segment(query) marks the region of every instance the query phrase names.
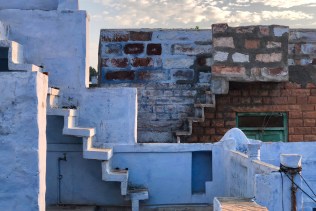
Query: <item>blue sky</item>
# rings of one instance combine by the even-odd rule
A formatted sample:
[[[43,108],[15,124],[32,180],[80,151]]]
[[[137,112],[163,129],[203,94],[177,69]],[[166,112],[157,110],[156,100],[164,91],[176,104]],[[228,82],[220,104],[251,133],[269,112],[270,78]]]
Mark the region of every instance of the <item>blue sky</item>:
[[[90,65],[97,68],[97,54],[100,29],[123,28],[194,28],[198,26],[201,28],[211,28],[212,23],[227,23],[231,26],[248,25],[256,25],[260,24],[264,25],[275,24],[286,25],[292,28],[316,28],[316,0],[79,0],[81,10],[87,10],[90,16]]]

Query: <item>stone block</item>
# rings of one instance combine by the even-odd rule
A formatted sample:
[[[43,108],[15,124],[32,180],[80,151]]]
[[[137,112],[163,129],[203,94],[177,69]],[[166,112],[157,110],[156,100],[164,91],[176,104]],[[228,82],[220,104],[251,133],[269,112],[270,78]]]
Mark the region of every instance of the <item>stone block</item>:
[[[161,42],[159,41],[168,42],[173,41],[177,42],[179,41],[184,42],[182,41],[199,42],[208,42],[210,43],[212,39],[212,34],[211,30],[179,30],[176,29],[172,30],[156,30],[153,32],[152,41],[154,41]]]
[[[235,66],[234,66],[216,65],[212,67],[212,72],[213,74],[219,76],[217,75],[226,76],[224,75],[231,76],[241,76],[241,77],[246,75],[246,71],[245,67]]]
[[[211,83],[211,80],[212,76],[211,78],[212,74],[211,73],[199,72],[199,83]]]
[[[144,49],[144,44],[140,43],[135,43],[131,44],[126,44],[124,47],[124,53],[127,54],[138,54],[143,53]]]
[[[221,37],[217,38],[213,38],[213,45],[216,49],[216,47],[220,47],[235,48],[233,37]]]
[[[236,52],[236,54],[235,52],[232,56],[233,62],[239,63],[248,62],[249,62],[249,55],[244,54]]]
[[[281,48],[282,47],[282,43],[281,42],[269,41],[268,42],[266,47],[269,48]]]
[[[274,36],[280,37],[284,35],[289,33],[289,27],[281,26],[274,26],[273,30]]]
[[[282,58],[282,53],[272,53],[270,54],[257,54],[256,57],[256,61],[267,63],[274,62],[281,62]]]
[[[269,36],[270,34],[270,30],[268,26],[259,26],[259,30],[261,35],[264,36]]]
[[[189,57],[189,56],[187,57],[167,57],[163,62],[163,68],[168,69],[178,68],[182,68],[189,69],[194,63],[194,57]]]
[[[139,71],[141,72],[137,72],[139,82],[140,81],[163,81],[168,79],[167,74],[166,76],[165,72],[161,71]]]
[[[207,54],[211,53],[212,49],[212,46],[210,45],[203,45],[185,44],[175,44],[172,46],[173,52],[173,54],[184,55],[194,55],[203,54]]]
[[[224,62],[222,61],[227,61],[229,53],[228,52],[224,52],[218,51],[216,53],[215,51],[214,59],[215,61],[219,61]]]
[[[226,23],[223,23],[219,24],[212,24],[212,30],[213,34],[222,33],[226,32],[226,31],[228,28],[228,24]]]
[[[122,54],[122,45],[118,43],[114,43],[116,44],[102,44],[102,52],[101,56],[104,57],[108,54],[114,54],[118,55]]]
[[[242,27],[236,27],[236,29],[235,29],[237,34],[252,33],[254,32],[255,28],[255,26],[244,26]]]
[[[150,41],[152,37],[152,32],[136,31],[130,31],[130,40],[133,41]]]
[[[181,80],[192,80],[194,76],[194,70],[190,69],[171,69],[170,72],[171,80],[176,80],[174,81]]]

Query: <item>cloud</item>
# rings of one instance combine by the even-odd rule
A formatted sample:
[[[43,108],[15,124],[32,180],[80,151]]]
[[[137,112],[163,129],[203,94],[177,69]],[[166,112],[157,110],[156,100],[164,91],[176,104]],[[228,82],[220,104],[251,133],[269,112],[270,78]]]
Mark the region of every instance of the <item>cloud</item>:
[[[313,15],[300,10],[284,10],[286,8],[313,3],[315,4],[314,0],[251,0],[234,0],[227,3],[225,1],[217,0],[131,0],[93,0],[93,2],[100,4],[104,9],[103,14],[96,14],[91,17],[98,21],[102,21],[106,26],[111,25],[111,28],[125,28],[156,27],[168,28],[180,27],[191,28],[197,25],[210,27],[212,23],[226,22],[233,25],[259,24],[263,21],[269,21],[290,20],[294,21],[303,20],[310,20],[314,18]],[[274,7],[271,9],[263,11],[255,11],[255,7],[250,4],[253,3]],[[281,7],[284,9],[278,9]]]
[[[285,8],[289,8],[297,6],[305,6],[310,4],[315,3],[315,0],[252,0],[252,3],[261,3],[268,6],[274,7]],[[241,0],[236,0],[239,1],[243,1]]]

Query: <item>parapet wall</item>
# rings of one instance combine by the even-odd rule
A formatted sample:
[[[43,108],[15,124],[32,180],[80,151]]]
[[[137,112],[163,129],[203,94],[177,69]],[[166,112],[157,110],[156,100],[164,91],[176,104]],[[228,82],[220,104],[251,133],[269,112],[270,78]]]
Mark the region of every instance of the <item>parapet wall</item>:
[[[192,142],[209,142],[218,141],[224,133],[235,125],[235,110],[227,112],[224,108],[233,103],[238,106],[241,99],[245,105],[239,112],[247,112],[258,107],[257,112],[281,111],[286,112],[294,111],[304,112],[295,104],[304,104],[295,92],[287,91],[288,87],[296,87],[308,90],[308,94],[304,96],[312,106],[315,106],[309,90],[316,84],[314,73],[316,61],[315,30],[292,30],[285,26],[262,26],[230,27],[225,24],[218,24],[213,26],[213,30],[184,30],[180,29],[170,30],[151,30],[147,29],[129,30],[102,30],[100,38],[99,58],[100,82],[104,87],[119,87],[123,86],[134,87],[138,89],[138,142],[175,142],[174,132],[185,125],[185,121],[188,116],[192,116],[195,103],[205,101],[205,91],[211,90],[216,94],[227,94],[229,90],[229,81],[242,82],[279,82],[281,86],[262,85],[268,87],[277,99],[268,102],[270,91],[266,97],[258,88],[253,100],[250,95],[237,95],[234,102],[230,99],[224,103],[220,102],[216,109],[205,108],[206,114],[206,121],[199,123],[194,123],[193,131],[194,135],[185,141]],[[289,132],[291,141],[302,140],[304,136],[290,136],[293,135],[313,135],[309,133],[300,134],[304,129],[297,129],[295,133],[292,128]],[[279,86],[286,90],[287,94],[275,94],[274,92],[280,93]],[[262,104],[268,106],[263,110],[258,106]],[[275,105],[287,105],[276,109]],[[221,109],[224,113],[218,114],[217,109]],[[294,84],[286,84],[288,80]],[[225,98],[225,95],[217,95],[219,96]],[[304,76],[299,74],[304,72]]]

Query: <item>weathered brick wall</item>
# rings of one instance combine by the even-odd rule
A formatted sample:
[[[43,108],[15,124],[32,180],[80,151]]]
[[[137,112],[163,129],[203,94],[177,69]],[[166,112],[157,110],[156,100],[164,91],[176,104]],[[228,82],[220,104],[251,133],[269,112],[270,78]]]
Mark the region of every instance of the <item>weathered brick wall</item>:
[[[291,65],[307,65],[311,64],[316,65],[316,30],[314,29],[292,29],[291,31],[290,29],[289,42],[289,46],[288,51],[289,57],[288,64]]]
[[[216,108],[212,110],[210,109],[206,110],[206,121],[203,123],[196,123],[193,128],[193,134],[188,141],[193,142],[214,142],[219,141],[224,134],[230,129],[236,126],[236,112],[287,112],[288,114],[289,141],[301,141],[316,140],[316,131],[314,130],[316,118],[316,86],[313,84],[307,84],[305,87],[299,84],[290,82],[280,83],[269,82],[267,83],[260,82],[252,83],[247,83],[231,82],[229,93],[226,95],[216,95]]]
[[[175,142],[174,132],[182,126],[186,117],[192,115],[194,102],[205,102],[205,90],[210,90],[212,57],[211,30],[102,30],[100,38],[99,56],[100,60],[99,65],[100,79],[102,86],[115,87],[125,86],[138,88],[138,142]]]
[[[222,77],[230,81],[283,81],[288,81],[288,68],[287,64],[289,27],[274,25],[268,26],[254,26],[230,27],[226,24],[216,24],[212,25],[214,53],[214,63],[212,67],[212,75],[218,77]]]
[[[235,118],[236,112],[289,112],[289,141],[316,140],[316,136],[311,128],[315,126],[316,112],[316,91],[314,85],[316,81],[316,46],[316,30],[290,30],[286,27],[276,26],[249,26],[230,28],[225,32],[217,31],[213,38],[211,30],[102,30],[100,38],[99,59],[100,81],[102,86],[113,87],[136,87],[138,91],[138,142],[175,142],[174,131],[185,127],[186,118],[194,115],[194,103],[205,102],[206,97],[205,92],[215,87],[215,93],[223,93],[230,87],[227,95],[216,95],[216,109],[205,108],[205,122],[193,124],[193,135],[183,138],[182,142],[214,142],[219,140],[226,131],[236,125]],[[277,83],[253,81],[285,81],[289,76],[290,82],[281,82]],[[222,39],[230,36],[232,41]],[[235,81],[225,85],[224,81]],[[211,44],[214,37],[215,49]],[[215,50],[214,63],[212,55]],[[213,75],[211,82],[211,70]]]

